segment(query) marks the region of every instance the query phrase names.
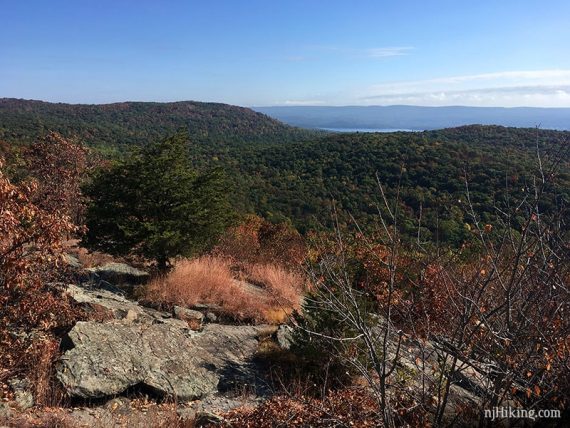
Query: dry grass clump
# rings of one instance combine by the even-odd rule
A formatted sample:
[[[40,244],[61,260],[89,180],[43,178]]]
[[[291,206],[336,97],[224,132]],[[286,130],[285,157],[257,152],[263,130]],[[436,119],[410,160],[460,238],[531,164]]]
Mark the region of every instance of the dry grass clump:
[[[286,306],[291,306],[298,310],[299,301],[299,297],[303,289],[304,283],[304,279],[301,274],[286,269],[276,264],[256,264],[248,267],[247,272],[248,280],[254,284],[258,284],[265,288],[276,301],[276,303]]]
[[[209,256],[206,256],[190,260],[184,259],[176,263],[174,268],[168,275],[156,278],[149,283],[146,289],[146,295],[148,299],[169,304],[180,304],[191,306],[199,302],[216,303],[220,300],[225,300],[234,282],[229,266],[224,260]]]
[[[255,318],[256,313],[252,296],[245,292],[234,279],[229,263],[223,259],[210,256],[205,256],[191,260],[185,259],[179,261],[168,275],[156,278],[149,283],[145,289],[144,298],[150,301],[169,305],[192,306],[198,303],[212,304],[220,306],[226,313],[231,314],[239,319]]]
[[[156,278],[147,285],[144,292],[144,299],[151,302],[169,305],[192,306],[199,303],[215,305],[219,306],[224,315],[237,320],[251,320],[274,323],[282,322],[294,309],[298,309],[304,281],[302,276],[274,264],[258,264],[248,265],[244,271],[235,272],[229,259],[212,256],[203,256],[192,260],[184,259],[179,261],[168,275]]]
[[[276,324],[284,322],[289,315],[295,310],[300,310],[301,302],[301,297],[304,291],[305,281],[304,277],[299,273],[285,268],[276,264],[253,264],[246,267],[246,277],[248,281],[263,288],[267,294],[269,301],[267,307],[264,311],[264,317],[265,321]]]

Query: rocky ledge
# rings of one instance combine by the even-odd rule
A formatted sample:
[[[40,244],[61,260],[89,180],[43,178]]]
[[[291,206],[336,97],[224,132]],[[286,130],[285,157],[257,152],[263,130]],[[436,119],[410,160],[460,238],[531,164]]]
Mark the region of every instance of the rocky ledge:
[[[253,384],[257,390],[263,387],[252,360],[261,337],[272,333],[274,328],[266,326],[246,326],[207,324],[196,331],[192,329],[184,311],[173,311],[183,319],[174,318],[170,313],[157,311],[140,305],[110,291],[69,286],[68,291],[74,299],[93,311],[105,312],[107,320],[103,322],[78,322],[70,332],[64,345],[66,349],[57,368],[57,377],[71,396],[86,399],[112,397],[134,388],[141,388],[161,396],[168,396],[180,401],[194,400],[224,391],[245,383]]]

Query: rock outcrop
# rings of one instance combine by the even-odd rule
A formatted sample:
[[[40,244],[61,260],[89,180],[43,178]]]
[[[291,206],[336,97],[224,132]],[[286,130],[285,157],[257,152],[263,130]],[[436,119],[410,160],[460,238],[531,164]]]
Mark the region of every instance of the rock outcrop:
[[[105,290],[88,290],[75,286],[69,286],[68,291],[75,300],[91,307],[101,307],[108,312],[110,320],[103,322],[78,322],[69,333],[66,345],[68,349],[63,355],[57,369],[57,376],[71,396],[83,398],[98,398],[116,395],[134,387],[145,387],[159,395],[172,396],[182,401],[197,399],[214,393],[232,383],[231,378],[244,379],[255,377],[250,361],[257,349],[259,335],[267,329],[262,326],[240,326],[208,324],[199,333],[190,329],[187,321],[173,318],[170,314],[143,307],[118,295]]]
[[[185,321],[191,325],[201,326],[204,320],[204,315],[202,312],[178,306],[174,306],[173,311],[174,316],[178,319]]]
[[[122,284],[126,283],[131,284],[140,284],[146,282],[149,278],[149,273],[123,263],[118,263],[108,263],[104,265],[91,268],[88,268],[87,271],[97,275],[99,279],[115,284]]]
[[[247,391],[251,396],[249,405],[257,405],[269,391],[264,379],[266,369],[261,362],[257,366],[254,357],[257,351],[261,351],[269,338],[283,350],[289,350],[294,332],[290,326],[242,326],[217,324],[214,312],[218,308],[199,304],[191,308],[174,306],[171,313],[146,307],[126,298],[120,289],[104,281],[90,282],[81,286],[69,285],[66,292],[89,313],[90,321],[78,322],[68,334],[62,345],[65,350],[57,366],[57,378],[72,397],[91,400],[121,395],[132,396],[128,392],[139,391],[158,396],[175,398],[178,403],[186,403],[179,410],[177,417],[190,420],[210,420],[216,412],[222,412],[239,406],[239,392]],[[402,387],[419,391],[425,384],[433,384],[438,381],[434,376],[441,354],[442,338],[419,343],[403,333],[401,347],[396,337],[389,343],[388,352],[391,356],[398,354],[397,376]],[[467,362],[459,361],[461,379],[455,379],[451,386],[448,410],[444,417],[451,419],[455,417],[455,408],[477,406],[488,378],[487,371],[476,370]],[[116,412],[105,407],[98,410],[98,417],[112,419]],[[374,330],[380,336],[384,321],[379,316]],[[129,405],[120,407],[136,420],[137,412],[130,414]],[[77,412],[77,418],[87,418],[87,412]],[[417,361],[426,361],[425,367]],[[156,412],[165,412],[158,407]]]
[[[14,392],[14,402],[16,406],[19,410],[26,410],[34,406],[34,399],[32,394],[30,390],[30,384],[28,380],[24,379],[12,378],[9,382],[11,387]]]

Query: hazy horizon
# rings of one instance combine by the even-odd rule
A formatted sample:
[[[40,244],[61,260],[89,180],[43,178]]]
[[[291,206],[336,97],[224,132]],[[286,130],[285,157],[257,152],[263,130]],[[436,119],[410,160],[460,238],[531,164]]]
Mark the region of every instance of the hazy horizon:
[[[556,107],[532,106],[528,105],[512,106],[481,106],[459,105],[448,105],[428,106],[409,104],[378,104],[358,105],[352,104],[340,105],[309,105],[311,104],[303,105],[279,104],[273,105],[247,105],[233,104],[221,101],[193,99],[186,99],[159,101],[150,99],[146,100],[129,99],[107,102],[78,102],[52,101],[45,99],[14,97],[6,97],[2,96],[0,99],[9,99],[42,102],[56,104],[83,105],[100,105],[130,103],[181,103],[186,102],[209,103],[235,105],[235,106],[253,109],[275,107],[279,108],[286,107],[293,107],[338,108],[355,108],[378,107],[409,107],[436,108],[440,109],[451,108],[469,108],[492,109],[552,109],[570,109],[570,106]]]
[[[447,128],[468,125],[494,125],[514,127],[570,130],[570,108],[511,107],[513,108],[493,107],[446,106],[433,107],[402,105],[384,106],[372,105],[370,106],[266,106],[250,107],[253,111],[265,114],[286,124],[302,128],[341,131],[345,130],[371,132],[393,130],[426,130]],[[150,102],[132,102],[128,101],[109,104],[82,104],[48,103],[44,101],[7,98],[0,98],[0,111],[4,110],[23,113],[36,109],[42,109],[56,115],[66,114],[73,110],[86,112],[94,109],[137,110],[136,104],[146,104],[146,109],[153,105],[171,108],[178,103],[191,103],[191,109],[202,104],[196,101],[179,101],[172,103]],[[227,104],[219,104],[220,108],[226,108]],[[123,106],[128,103],[129,109]],[[230,109],[237,109],[229,105]]]

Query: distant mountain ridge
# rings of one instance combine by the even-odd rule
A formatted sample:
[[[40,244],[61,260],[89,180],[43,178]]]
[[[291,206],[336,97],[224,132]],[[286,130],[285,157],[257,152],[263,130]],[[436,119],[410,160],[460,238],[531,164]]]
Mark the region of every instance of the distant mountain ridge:
[[[167,103],[147,102],[127,102],[97,105],[52,103],[40,101],[5,98],[0,98],[0,139],[8,142],[27,143],[50,131],[56,131],[66,137],[77,137],[87,144],[113,147],[134,144],[141,144],[168,136],[181,129],[187,130],[194,141],[283,141],[304,139],[315,134],[308,131],[295,128],[247,108],[217,103],[208,103],[189,101]]]
[[[319,106],[293,106],[253,107],[254,110],[294,126],[310,128],[393,129],[430,130],[475,124],[488,125],[496,125],[526,128],[539,126],[544,129],[570,130],[570,108],[543,108],[521,107],[512,108],[490,107],[465,107],[461,106],[439,107],[429,107],[396,105],[394,106],[341,106],[337,107]]]

